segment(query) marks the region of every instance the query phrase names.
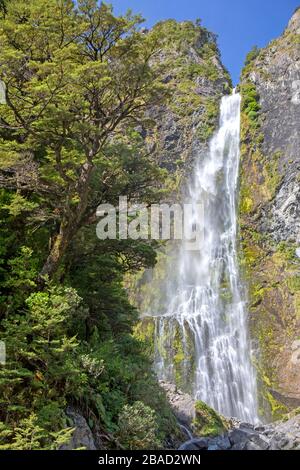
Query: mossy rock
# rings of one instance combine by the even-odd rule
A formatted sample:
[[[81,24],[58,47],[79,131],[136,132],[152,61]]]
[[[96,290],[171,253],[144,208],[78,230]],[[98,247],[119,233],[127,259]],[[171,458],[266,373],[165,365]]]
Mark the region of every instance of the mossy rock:
[[[218,414],[215,410],[210,407],[205,403],[201,401],[196,401],[195,406],[195,417],[192,424],[193,432],[198,436],[210,436],[214,437],[222,434],[227,431],[227,427],[226,420]]]

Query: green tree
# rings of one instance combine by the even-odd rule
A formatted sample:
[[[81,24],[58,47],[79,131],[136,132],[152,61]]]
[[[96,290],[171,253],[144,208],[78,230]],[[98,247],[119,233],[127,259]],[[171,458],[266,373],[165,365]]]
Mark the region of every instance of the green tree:
[[[155,449],[159,448],[159,442],[157,438],[157,431],[158,433],[156,418],[154,410],[137,400],[132,406],[125,405],[120,414],[118,423],[119,425],[118,437],[126,449]]]
[[[163,88],[159,81],[159,72],[149,65],[159,45],[159,34],[142,34],[138,30],[141,19],[130,14],[120,17],[115,17],[110,6],[103,4],[99,6],[95,0],[80,0],[76,8],[71,0],[31,0],[27,2],[12,0],[7,7],[7,13],[0,23],[0,77],[6,85],[6,104],[0,107],[1,146],[0,151],[1,162],[8,188],[15,187],[19,195],[18,205],[27,205],[26,198],[34,199],[36,220],[49,227],[49,253],[40,271],[41,277],[54,275],[71,241],[80,228],[91,220],[91,216],[100,202],[104,202],[108,186],[113,181],[120,182],[120,160],[116,166],[110,154],[126,128],[135,127],[139,124],[146,125],[145,110],[163,99]],[[137,176],[134,181],[137,195],[139,188],[145,188],[145,176],[141,182]],[[100,190],[93,192],[93,178],[97,175]]]

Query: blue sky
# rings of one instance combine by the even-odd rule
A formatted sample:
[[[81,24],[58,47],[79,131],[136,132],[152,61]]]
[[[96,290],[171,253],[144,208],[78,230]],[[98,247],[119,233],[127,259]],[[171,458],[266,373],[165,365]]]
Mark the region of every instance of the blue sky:
[[[108,0],[107,3],[112,3],[115,13],[123,13],[130,8],[135,13],[140,13],[146,20],[146,25],[151,26],[161,20],[171,18],[178,20],[193,20],[201,17],[204,26],[218,34],[219,38],[219,45],[221,50],[223,62],[230,72],[235,84],[238,82],[241,69],[246,55],[254,45],[263,46],[281,34],[297,6],[300,6],[300,0],[179,0]]]

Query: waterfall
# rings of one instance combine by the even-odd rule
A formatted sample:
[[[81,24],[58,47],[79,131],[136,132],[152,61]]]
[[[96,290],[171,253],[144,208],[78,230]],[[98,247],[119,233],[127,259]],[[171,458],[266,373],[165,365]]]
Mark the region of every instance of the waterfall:
[[[237,253],[237,219],[236,198],[239,164],[240,96],[237,92],[223,98],[221,102],[219,128],[211,140],[208,154],[196,163],[188,188],[188,197],[192,204],[201,202],[203,209],[203,219],[201,223],[204,230],[204,241],[198,251],[190,251],[186,249],[186,242],[182,241],[178,246],[170,274],[159,289],[164,292],[165,298],[164,307],[159,311],[152,312],[155,322],[155,367],[159,378],[179,383],[181,387],[190,389],[195,398],[202,400],[227,417],[232,416],[248,422],[255,422],[257,418],[256,385],[255,374],[251,363],[247,324],[246,297],[240,280]],[[189,224],[195,224],[191,217]]]

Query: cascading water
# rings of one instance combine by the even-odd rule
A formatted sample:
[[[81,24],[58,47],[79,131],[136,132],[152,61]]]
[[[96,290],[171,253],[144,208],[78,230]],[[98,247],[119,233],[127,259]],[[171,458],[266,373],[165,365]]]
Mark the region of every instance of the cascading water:
[[[204,230],[204,240],[199,251],[190,251],[186,249],[185,242],[181,241],[172,270],[172,275],[160,288],[165,294],[164,310],[149,313],[155,317],[155,337],[156,351],[155,368],[160,379],[176,381],[180,375],[181,384],[190,384],[190,389],[196,398],[202,400],[226,416],[234,416],[240,419],[252,422],[257,421],[256,382],[255,375],[250,358],[250,350],[247,332],[247,315],[244,296],[239,274],[236,244],[237,229],[236,196],[239,163],[240,95],[236,93],[230,96],[223,97],[221,103],[219,129],[211,140],[209,152],[196,166],[188,188],[189,199],[193,205],[201,201],[203,218],[200,224]],[[190,225],[196,223],[191,217]]]

